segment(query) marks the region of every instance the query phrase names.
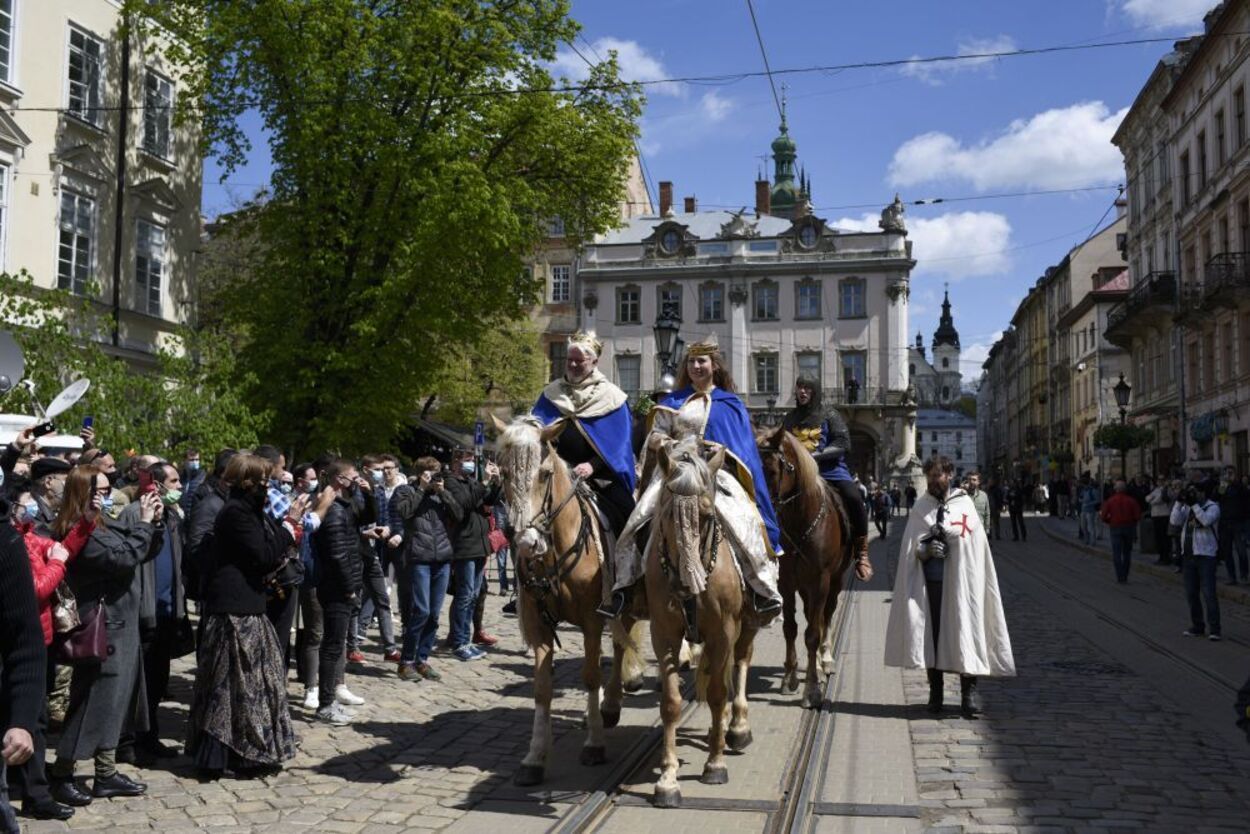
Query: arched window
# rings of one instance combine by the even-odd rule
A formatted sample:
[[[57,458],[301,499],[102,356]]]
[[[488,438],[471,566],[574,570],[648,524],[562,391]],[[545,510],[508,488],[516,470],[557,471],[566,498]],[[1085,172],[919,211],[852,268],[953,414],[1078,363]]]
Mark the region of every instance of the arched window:
[[[943,357],[942,362],[942,366],[944,369],[949,368],[949,358],[947,357]]]
[[[949,386],[943,386],[942,391],[942,398],[945,400],[949,399],[950,395],[950,391]]]
[[[916,367],[914,363],[909,365],[909,375],[913,377],[916,373]]]

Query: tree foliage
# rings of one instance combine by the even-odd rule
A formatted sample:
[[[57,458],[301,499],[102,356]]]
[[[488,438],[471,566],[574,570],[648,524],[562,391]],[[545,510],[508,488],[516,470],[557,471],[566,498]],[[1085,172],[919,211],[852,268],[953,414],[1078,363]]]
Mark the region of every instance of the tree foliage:
[[[1098,427],[1094,434],[1093,440],[1095,447],[1101,448],[1112,449],[1123,452],[1149,445],[1154,441],[1154,432],[1147,428],[1125,423],[1106,423]]]
[[[240,375],[232,349],[214,334],[181,329],[172,344],[160,346],[150,373],[139,373],[129,362],[107,353],[100,343],[111,328],[111,318],[88,299],[62,291],[37,288],[28,272],[15,275],[0,273],[0,315],[24,353],[27,377],[35,384],[35,397],[43,406],[70,382],[86,376],[92,384],[85,398],[54,421],[61,432],[76,435],[84,415],[93,415],[98,444],[122,455],[128,448],[173,458],[189,447],[213,450],[221,447],[254,445],[267,416],[253,412],[242,400]],[[28,389],[16,387],[4,400],[5,411],[36,414]]]
[[[620,83],[615,57],[592,67],[582,90],[556,93],[549,69],[558,47],[577,33],[565,0],[262,0],[238,4],[213,0],[169,0],[162,4],[132,3],[136,16],[152,16],[176,35],[169,58],[185,70],[179,84],[195,107],[183,114],[201,121],[205,145],[231,171],[249,151],[238,117],[252,109],[263,119],[274,167],[268,200],[245,219],[263,245],[261,265],[232,284],[230,309],[245,333],[239,360],[256,375],[252,401],[273,409],[277,440],[298,447],[355,451],[387,444],[451,364],[474,353],[491,354],[479,341],[496,321],[521,317],[538,298],[539,286],[523,272],[522,258],[540,242],[546,217],[561,216],[572,243],[614,224],[642,103],[638,87]]]
[[[536,399],[548,377],[549,363],[541,348],[540,336],[532,323],[527,320],[509,321],[483,323],[481,335],[469,349],[449,356],[431,384],[431,390],[437,391],[437,413],[440,421],[465,427],[480,417],[479,410],[485,402],[496,402],[527,410]]]

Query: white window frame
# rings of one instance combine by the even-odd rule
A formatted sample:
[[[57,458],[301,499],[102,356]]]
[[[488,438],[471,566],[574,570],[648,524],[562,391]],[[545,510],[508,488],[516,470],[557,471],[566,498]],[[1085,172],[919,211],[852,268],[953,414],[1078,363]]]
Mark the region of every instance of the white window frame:
[[[0,0],[0,4],[7,3],[9,7],[8,12],[8,42],[7,49],[8,53],[7,64],[0,68],[0,83],[16,88],[17,53],[18,45],[18,7],[20,0]],[[5,14],[0,10],[0,15]]]
[[[868,368],[867,351],[859,350],[842,351],[839,362],[842,374],[842,386],[844,389],[848,376],[847,372],[848,361],[854,358],[858,358],[860,362],[863,379],[857,379],[861,400],[866,395]]]
[[[780,288],[776,281],[765,279],[753,284],[751,290],[751,320],[756,321],[780,321]],[[771,312],[769,309],[768,298],[767,294],[771,296]]]
[[[0,160],[0,271],[5,271],[7,262],[7,245],[10,215],[9,208],[9,198],[11,191],[11,170],[8,161]]]
[[[814,359],[816,368],[815,373],[811,375],[818,384],[823,388],[823,356],[821,352],[813,350],[801,350],[795,352],[795,360],[796,378],[807,376],[804,372],[803,363],[802,359]]]
[[[780,370],[778,354],[774,353],[758,353],[753,356],[752,371],[752,378],[753,392],[763,394],[778,394],[780,390]],[[772,373],[772,383],[771,387],[767,385],[767,380],[761,385],[761,373],[765,375]]]
[[[843,278],[839,285],[839,318],[867,318],[866,280],[856,277]],[[847,290],[853,290],[852,297],[848,299]],[[854,301],[858,301],[858,311],[856,307]]]
[[[699,322],[723,322],[725,318],[724,304],[725,296],[724,284],[716,282],[710,282],[699,286]]]
[[[642,391],[641,368],[642,370],[641,355],[637,354],[621,354],[616,357],[617,371],[617,384],[631,399],[635,397]],[[629,372],[634,375],[637,385],[635,389],[626,385],[626,365],[632,366]]]
[[[796,283],[795,294],[795,320],[820,320],[822,316],[823,294],[821,281],[811,278],[806,278]],[[804,311],[804,294],[810,294],[815,297],[809,297],[812,309]]]
[[[168,275],[168,236],[166,227],[146,219],[138,219],[136,223],[135,258],[136,310],[157,317],[162,317],[164,291]],[[159,235],[159,252],[151,248],[153,241]]]
[[[551,303],[568,303],[571,299],[571,265],[567,264],[551,265]]]
[[[634,285],[627,285],[616,289],[616,308],[615,315],[617,324],[641,324],[641,287]],[[624,316],[626,304],[630,306],[633,316],[628,318]]]
[[[163,160],[172,160],[173,125],[172,120],[174,93],[174,86],[172,80],[150,68],[145,68],[144,78],[143,119],[141,148],[146,153]],[[156,106],[152,106],[152,91],[149,86],[156,81]],[[163,84],[165,96],[161,98]],[[150,139],[149,131],[156,135]]]
[[[77,295],[86,295],[87,289],[95,270],[96,245],[95,238],[97,223],[97,203],[95,199],[83,193],[62,187],[58,209],[58,227],[56,261],[57,287]],[[64,236],[68,233],[75,236],[70,249],[71,258],[69,262],[71,273],[68,277],[68,285],[63,279],[61,266],[64,261],[61,250],[64,244]],[[83,203],[87,208],[89,225],[84,231],[76,222],[81,213],[80,207]],[[67,223],[65,216],[65,199],[72,199],[74,203],[74,217]],[[80,235],[86,238],[86,252],[84,256],[81,252],[76,240]],[[85,268],[86,275],[80,288],[75,273],[81,268]],[[86,262],[84,266],[81,262],[84,258]]]
[[[66,113],[88,124],[99,127],[102,119],[100,108],[102,104],[105,60],[104,49],[104,41],[89,30],[71,22],[68,27],[67,37],[65,74],[66,90],[65,103]],[[76,33],[84,39],[84,47],[89,43],[96,44],[96,76],[94,80],[94,88],[90,87],[91,79],[77,83],[70,77],[73,58],[76,48],[73,42]],[[84,85],[83,102],[81,112],[73,107],[73,92],[75,83]]]

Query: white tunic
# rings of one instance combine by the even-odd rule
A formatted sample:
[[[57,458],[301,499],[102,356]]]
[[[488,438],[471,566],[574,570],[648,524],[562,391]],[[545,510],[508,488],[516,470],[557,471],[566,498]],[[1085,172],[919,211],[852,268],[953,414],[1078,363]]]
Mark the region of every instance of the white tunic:
[[[894,667],[931,668],[977,676],[1015,676],[1015,665],[992,556],[981,520],[970,497],[961,490],[952,490],[946,502],[947,510],[943,525],[947,532],[948,554],[944,571],[939,640],[935,654],[923,566],[916,554],[924,546],[919,543],[936,521],[940,501],[927,492],[920,497],[909,516],[903,537],[886,636],[885,665]]]

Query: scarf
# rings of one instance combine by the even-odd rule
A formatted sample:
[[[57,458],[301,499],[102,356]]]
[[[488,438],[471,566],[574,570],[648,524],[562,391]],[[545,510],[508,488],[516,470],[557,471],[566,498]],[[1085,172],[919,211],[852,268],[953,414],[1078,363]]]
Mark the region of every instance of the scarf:
[[[575,418],[596,418],[609,414],[621,407],[627,400],[625,393],[596,369],[579,383],[570,383],[563,377],[548,384],[542,393],[564,416]]]

